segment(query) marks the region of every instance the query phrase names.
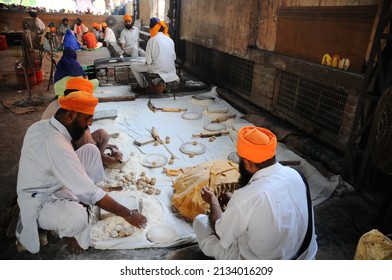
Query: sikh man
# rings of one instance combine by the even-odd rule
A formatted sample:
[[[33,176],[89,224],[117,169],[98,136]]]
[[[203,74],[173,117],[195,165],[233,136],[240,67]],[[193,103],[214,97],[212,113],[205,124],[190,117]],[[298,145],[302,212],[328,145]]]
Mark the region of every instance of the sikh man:
[[[122,154],[116,145],[108,144],[110,138],[108,133],[103,129],[98,129],[91,133],[89,128],[85,130],[83,135],[76,141],[72,141],[74,148],[77,149],[88,143],[95,144],[98,148],[101,154],[102,161],[104,165],[108,165],[117,163],[122,160]],[[67,80],[64,95],[66,95],[74,91],[84,91],[89,93],[93,96],[94,84],[88,80],[81,77],[72,77]],[[51,102],[45,110],[42,115],[41,120],[45,119],[49,119],[54,116],[57,111],[60,107],[59,103],[57,98]]]
[[[176,73],[175,63],[176,57],[174,42],[170,37],[168,33],[168,29],[165,23],[157,18],[150,18],[150,38],[147,43],[145,58],[145,63],[136,62],[131,64],[131,69],[138,83],[139,87],[144,88],[148,85],[141,73],[144,72],[155,73],[159,74],[160,78],[166,83],[177,81],[179,81],[179,78]]]
[[[84,145],[75,151],[72,142],[80,138],[91,123],[98,100],[91,93],[83,91],[76,91],[58,98],[60,108],[52,119],[39,121],[30,126],[26,132],[21,152],[17,182],[17,200],[20,211],[19,220],[16,231],[17,241],[31,253],[39,253],[40,247],[38,229],[49,230],[57,232],[60,238],[65,238],[71,251],[75,253],[81,253],[90,246],[90,233],[93,220],[90,216],[90,206],[94,205],[123,218],[129,223],[139,228],[145,228],[147,221],[145,216],[136,211],[132,211],[114,200],[104,191],[95,185],[105,177],[100,153],[96,145],[90,144]]]
[[[103,33],[104,41],[106,46],[109,46],[109,44],[117,46],[117,41],[114,33],[112,29],[108,27],[107,23],[106,22],[102,22],[101,24]]]
[[[76,37],[78,42],[81,44],[82,44],[82,38],[84,30],[88,29],[84,24],[80,18],[78,18],[77,17],[76,22],[74,25],[73,31]]]
[[[220,203],[225,197],[217,197],[207,188],[202,189],[201,193],[202,199],[210,205],[210,215],[200,214],[194,219],[193,224],[199,246],[205,255],[218,259],[258,259],[279,260],[302,259],[306,260],[315,259],[317,248],[312,206],[306,180],[299,172],[276,161],[276,155],[277,137],[269,130],[261,127],[247,126],[240,129],[238,133],[237,152],[240,158],[239,166],[240,176],[240,188],[233,192],[227,203]],[[226,205],[226,211],[222,210],[221,204]]]
[[[128,15],[124,15],[124,27],[120,34],[120,38],[119,40],[121,49],[123,49],[125,54],[129,56],[137,58],[138,56],[143,57],[145,56],[145,52],[139,45],[139,29],[133,25],[133,21],[132,16]]]

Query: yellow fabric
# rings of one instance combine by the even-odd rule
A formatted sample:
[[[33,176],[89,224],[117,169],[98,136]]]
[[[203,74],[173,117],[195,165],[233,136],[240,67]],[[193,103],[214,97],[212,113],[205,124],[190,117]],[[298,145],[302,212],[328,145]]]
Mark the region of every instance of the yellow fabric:
[[[74,91],[76,92],[72,92],[66,96],[62,96],[58,99],[60,107],[63,109],[77,112],[82,113],[88,115],[94,115],[95,108],[98,103],[98,99],[91,94],[92,93],[81,91]]]
[[[94,84],[87,79],[86,79],[79,77],[72,77],[68,79],[66,83],[66,89],[73,89],[75,90],[89,92],[91,95],[93,92],[94,88]]]
[[[237,152],[239,156],[255,163],[260,163],[272,158],[276,153],[277,139],[275,135],[269,130],[264,128],[252,126],[245,126],[240,129],[238,133],[237,148]]]
[[[133,21],[132,16],[128,15],[124,15],[123,20],[124,18],[124,22],[128,20],[131,22]]]
[[[66,88],[67,81],[72,78],[75,78],[71,76],[67,76],[63,78],[55,83],[54,84],[54,89],[55,95],[59,96],[63,96]],[[99,80],[97,79],[93,79],[89,80],[93,85],[94,87],[94,91],[99,85]],[[83,78],[84,80],[83,76],[78,76],[78,78]]]
[[[164,29],[162,33],[169,37],[171,36],[168,33],[168,28],[164,22],[163,21],[159,21],[154,27],[150,29],[150,38],[152,38],[157,35],[159,31],[162,28],[160,27],[164,27]]]
[[[103,27],[107,27],[107,23],[106,22],[102,22],[101,25]]]
[[[356,260],[392,260],[392,240],[387,237],[377,230],[373,229],[363,235],[358,242],[354,258]]]
[[[183,169],[183,174],[174,181],[174,194],[172,200],[173,207],[184,217],[192,221],[198,214],[205,213],[208,209],[209,205],[201,198],[201,191],[203,187],[210,187],[208,188],[217,193],[219,184],[228,183],[237,183],[240,175],[238,169],[238,165],[230,161],[218,160],[208,162],[195,166]]]

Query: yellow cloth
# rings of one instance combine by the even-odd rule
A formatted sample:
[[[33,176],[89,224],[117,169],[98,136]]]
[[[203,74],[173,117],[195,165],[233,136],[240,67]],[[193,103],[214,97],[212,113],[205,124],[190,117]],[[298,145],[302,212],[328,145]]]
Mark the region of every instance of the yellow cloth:
[[[107,23],[106,22],[102,22],[101,25],[103,27],[107,27]]]
[[[173,187],[174,187],[174,192],[172,202],[173,207],[184,217],[192,221],[199,214],[204,213],[208,210],[209,206],[201,197],[201,191],[203,187],[207,187],[218,195],[226,191],[220,190],[220,184],[233,183],[237,183],[240,175],[238,169],[238,165],[230,161],[218,160],[208,162],[195,166],[183,169],[183,174],[175,180]]]
[[[79,77],[72,77],[68,79],[66,83],[66,89],[71,89],[75,90],[89,92],[91,95],[93,92],[94,88],[94,84],[90,81],[86,79]]]
[[[160,27],[164,27],[164,29],[162,33],[169,37],[171,36],[168,33],[168,28],[164,22],[163,21],[159,21],[154,27],[150,29],[150,38],[152,38],[157,35],[159,31],[162,28]]]
[[[94,115],[95,108],[98,103],[98,99],[91,94],[92,93],[81,91],[74,91],[76,92],[72,92],[66,96],[62,96],[58,99],[60,107],[63,109],[77,112],[82,113],[88,115]]]
[[[59,96],[63,96],[66,88],[66,84],[69,79],[73,78],[75,78],[71,76],[67,76],[63,78],[55,83],[54,84],[54,89],[55,95]],[[97,79],[93,79],[89,80],[93,85],[94,87],[94,91],[99,85],[99,80]],[[78,76],[79,78],[83,78],[84,80],[83,76]]]
[[[128,15],[124,15],[123,20],[124,18],[124,22],[128,20],[131,22],[133,21],[132,16]]]
[[[239,156],[255,163],[260,163],[272,158],[276,153],[277,139],[275,135],[269,130],[264,128],[252,126],[245,126],[240,129],[238,133],[237,148],[237,152]]]
[[[392,260],[392,240],[377,230],[373,229],[363,235],[358,242],[354,258],[356,260]]]

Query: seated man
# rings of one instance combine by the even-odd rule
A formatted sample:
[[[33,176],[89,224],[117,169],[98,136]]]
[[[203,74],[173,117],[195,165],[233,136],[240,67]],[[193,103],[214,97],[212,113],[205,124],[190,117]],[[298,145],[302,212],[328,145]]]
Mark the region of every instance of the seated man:
[[[89,50],[99,48],[103,46],[103,44],[97,40],[96,36],[91,32],[89,31],[87,27],[82,31],[84,32],[82,38],[83,42],[83,46],[84,46]]]
[[[55,94],[59,96],[64,94],[67,80],[72,77],[82,77],[88,79],[88,77],[83,68],[77,59],[77,52],[71,47],[65,47],[63,54],[60,60],[58,61],[54,75],[54,88]],[[94,87],[98,87],[99,83],[98,79],[91,79],[90,82],[94,83]],[[67,33],[72,31],[68,30]]]
[[[141,73],[144,72],[157,73],[163,79],[165,83],[179,81],[179,78],[176,73],[175,63],[176,57],[175,49],[173,40],[170,37],[168,33],[168,29],[164,22],[156,18],[151,18],[150,23],[150,38],[147,43],[145,57],[146,63],[134,63],[131,65],[131,69],[140,87],[147,87],[147,83]]]
[[[79,18],[77,18],[73,30],[74,33],[78,42],[81,44],[82,44],[82,42],[83,30],[87,27],[81,22],[83,21]]]
[[[284,166],[277,162],[275,156],[276,152],[277,138],[272,132],[266,129],[252,126],[245,126],[238,131],[237,152],[240,158],[239,167],[240,176],[239,180],[240,188],[234,191],[227,203],[217,198],[212,191],[204,187],[201,192],[202,199],[210,205],[210,215],[199,214],[194,220],[193,225],[199,245],[205,255],[218,259],[258,259],[279,260],[302,259],[306,260],[315,259],[317,251],[317,245],[314,227],[313,210],[311,206],[311,200],[305,180],[297,171],[292,168]],[[226,205],[226,211],[222,211],[221,204]]]
[[[104,47],[105,45],[108,49],[110,53],[111,57],[118,57],[123,54],[124,51],[123,51],[117,43],[117,40],[114,31],[110,28],[108,26],[106,22],[102,22],[101,24],[102,28],[103,38]]]
[[[17,182],[17,200],[20,211],[19,221],[16,231],[17,241],[31,253],[39,253],[40,247],[38,229],[48,230],[57,232],[60,238],[66,238],[72,253],[81,253],[91,245],[90,234],[93,220],[90,216],[90,206],[95,205],[124,219],[129,223],[139,228],[145,228],[147,219],[137,211],[133,211],[116,202],[104,191],[95,185],[105,177],[99,150],[95,145],[87,144],[75,151],[72,142],[80,138],[91,123],[98,100],[90,92],[77,91],[64,96],[59,97],[60,108],[52,119],[38,121],[28,128],[24,140],[21,152]]]
[[[139,45],[139,29],[133,25],[133,21],[132,16],[128,15],[124,15],[124,29],[121,31],[120,36],[119,43],[120,41],[120,46],[124,51],[126,55],[133,57],[143,57],[145,56],[145,52]]]
[[[102,43],[103,41],[103,37],[102,28],[101,24],[95,23],[94,22],[92,26],[93,28],[93,33],[95,36],[97,40],[97,41]]]
[[[117,163],[122,160],[122,153],[119,151],[117,146],[108,144],[109,140],[109,136],[107,132],[103,129],[99,129],[91,133],[89,128],[85,130],[83,135],[77,140],[71,142],[76,150],[86,144],[90,143],[95,144],[98,148],[101,154],[102,161],[104,165]],[[72,92],[77,91],[84,91],[89,93],[93,96],[94,85],[88,80],[81,77],[73,77],[68,79],[66,85],[66,89],[63,95],[67,95]],[[57,98],[50,103],[42,115],[41,120],[48,119],[54,116],[57,111],[60,107],[59,103]],[[106,149],[110,151],[109,153],[105,153]]]

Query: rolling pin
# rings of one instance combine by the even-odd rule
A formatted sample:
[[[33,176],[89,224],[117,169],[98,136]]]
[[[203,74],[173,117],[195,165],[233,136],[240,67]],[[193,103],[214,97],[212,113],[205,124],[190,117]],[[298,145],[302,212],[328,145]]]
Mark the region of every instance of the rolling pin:
[[[234,118],[237,116],[234,114],[232,115],[228,115],[221,117],[214,119],[216,120],[211,121],[211,123],[218,123],[223,122],[229,119]]]
[[[157,108],[157,110],[160,110],[164,112],[178,112],[187,111],[187,109],[179,108],[172,108],[168,107],[164,107],[162,108]]]
[[[157,141],[160,141],[160,137],[157,130],[155,129],[157,128],[152,127],[151,134],[153,138]]]
[[[214,136],[220,136],[224,135],[229,134],[229,131],[227,130],[220,130],[222,131],[212,132],[208,132],[196,134],[192,134],[192,137],[196,137],[207,138]]]
[[[121,186],[108,186],[110,187],[106,187],[102,188],[103,190],[107,192],[116,191],[122,191],[123,189],[123,187]]]

